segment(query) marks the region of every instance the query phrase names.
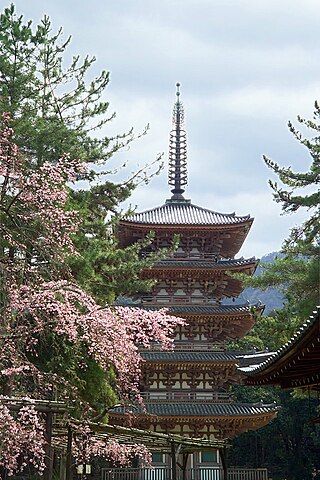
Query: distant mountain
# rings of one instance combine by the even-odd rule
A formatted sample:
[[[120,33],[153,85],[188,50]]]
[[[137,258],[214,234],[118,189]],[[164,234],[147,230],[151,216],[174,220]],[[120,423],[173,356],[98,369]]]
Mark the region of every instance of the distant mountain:
[[[278,289],[274,288],[269,288],[265,290],[256,289],[251,287],[245,289],[242,293],[240,297],[241,302],[248,301],[252,304],[259,302],[259,301],[266,306],[264,313],[264,315],[269,314],[273,309],[282,309],[284,302],[284,298],[282,293]],[[280,257],[283,255],[278,252],[273,252],[265,255],[261,258],[260,264],[266,264],[274,262],[276,257]],[[262,269],[259,265],[254,275],[261,275]]]

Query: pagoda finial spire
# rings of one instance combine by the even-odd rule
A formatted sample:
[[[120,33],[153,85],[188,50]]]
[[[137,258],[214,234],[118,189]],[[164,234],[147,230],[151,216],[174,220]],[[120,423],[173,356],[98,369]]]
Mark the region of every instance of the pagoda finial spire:
[[[170,190],[173,194],[170,200],[184,200],[183,194],[184,192],[184,186],[187,185],[187,154],[186,133],[183,127],[184,115],[183,105],[180,100],[180,83],[176,83],[176,96],[177,98],[173,110],[173,114],[172,129],[170,133],[169,150],[169,161],[168,184],[174,187]]]

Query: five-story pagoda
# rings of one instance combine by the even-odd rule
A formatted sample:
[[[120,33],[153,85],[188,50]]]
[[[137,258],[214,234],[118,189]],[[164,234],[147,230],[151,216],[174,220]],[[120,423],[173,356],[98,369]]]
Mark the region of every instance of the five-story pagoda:
[[[143,277],[157,279],[152,291],[140,299],[144,307],[150,309],[167,308],[171,314],[186,319],[186,324],[176,331],[174,351],[159,351],[155,345],[153,350],[142,352],[145,361],[141,388],[145,401],[146,411],[137,416],[135,425],[141,428],[161,432],[175,433],[195,437],[227,439],[234,437],[244,431],[258,428],[268,423],[275,415],[274,405],[233,403],[230,393],[230,384],[241,382],[237,368],[238,354],[227,351],[225,345],[229,340],[241,338],[253,326],[256,315],[260,315],[264,307],[257,305],[238,305],[224,300],[240,296],[242,285],[232,274],[238,272],[253,275],[257,263],[255,259],[235,258],[241,247],[253,222],[252,217],[220,213],[196,206],[184,197],[184,188],[187,183],[187,154],[186,135],[183,124],[184,116],[183,106],[180,100],[179,84],[177,84],[176,100],[173,112],[173,127],[170,133],[169,164],[169,184],[172,188],[172,196],[164,205],[133,215],[119,223],[118,234],[120,245],[124,247],[145,238],[150,232],[154,232],[154,237],[150,250],[154,251],[172,246],[173,236],[178,235],[179,245],[171,256],[154,264],[152,268],[143,272]],[[210,459],[203,454],[194,456],[194,465],[218,460],[215,455]],[[111,416],[112,423],[122,423],[125,419],[120,412]]]

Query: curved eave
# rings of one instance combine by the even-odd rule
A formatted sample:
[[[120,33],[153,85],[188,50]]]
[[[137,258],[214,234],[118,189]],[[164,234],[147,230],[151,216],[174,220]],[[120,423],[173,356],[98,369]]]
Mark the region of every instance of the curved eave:
[[[202,229],[211,231],[224,231],[232,229],[233,230],[238,227],[241,228],[248,227],[248,232],[255,218],[250,217],[246,217],[245,219],[234,223],[215,223],[211,224],[203,223],[204,224],[198,223],[150,223],[138,222],[126,220],[122,220],[118,223],[120,227],[128,227],[131,229],[137,228],[138,229],[142,229],[146,231],[154,230],[157,231],[162,229],[165,230],[169,229],[180,230],[185,231],[186,229],[191,230],[197,230]]]
[[[275,415],[279,408],[273,404],[236,404],[212,403],[208,402],[204,403],[198,402],[163,402],[159,403],[153,402],[146,402],[145,405],[146,412],[137,414],[140,416],[147,416],[154,415],[160,417],[203,417],[221,419],[244,418],[271,415]],[[112,412],[118,415],[127,415],[123,410],[118,412]]]
[[[236,272],[252,275],[257,267],[257,262],[254,258],[247,261],[241,261],[233,260],[215,263],[199,262],[187,262],[173,261],[159,262],[149,269],[145,269],[140,276],[144,279],[154,279],[158,281],[163,280],[187,278],[189,276],[194,279],[209,280],[214,280],[218,279],[218,285],[216,286],[215,295],[218,298],[228,297],[229,298],[238,297],[243,289],[242,282],[229,274]]]
[[[277,384],[285,388],[290,388],[316,385],[320,384],[320,366],[319,362],[320,354],[320,306],[316,311],[310,316],[308,320],[288,342],[276,352],[267,360],[257,365],[239,368],[240,372],[246,376],[245,383],[249,385]]]
[[[226,274],[236,272],[241,272],[250,274],[254,273],[257,267],[258,262],[254,257],[246,260],[238,259],[225,261],[215,262],[189,261],[183,261],[169,260],[157,262],[149,269],[144,271],[143,275],[152,276],[152,272],[161,272],[165,271],[172,272],[179,272],[179,274],[185,272],[199,272],[201,276],[205,272],[209,274],[218,275],[223,273]]]
[[[120,220],[117,229],[117,234],[120,246],[125,247],[145,236],[151,231],[155,232],[159,236],[163,235],[167,236],[175,233],[182,236],[201,231],[203,237],[218,234],[229,234],[228,238],[225,237],[221,246],[220,254],[226,258],[234,257],[239,251],[242,246],[254,220],[249,216],[237,217],[233,214],[221,214],[197,207],[200,211],[208,212],[208,218],[204,221],[196,221],[191,218],[185,218],[178,221],[157,222],[153,221],[137,221],[134,217]]]
[[[162,226],[210,226],[214,225],[219,226],[236,225],[240,223],[252,223],[253,219],[249,215],[243,216],[236,216],[235,213],[222,213],[214,211],[195,205],[190,202],[185,202],[178,204],[170,201],[163,205],[144,211],[135,213],[125,219],[121,220],[121,224],[151,226],[155,228]]]
[[[183,305],[179,306],[168,306],[168,313],[174,315],[178,316],[182,315],[186,318],[210,318],[214,315],[214,318],[221,318],[228,320],[235,320],[245,318],[250,318],[263,313],[265,306],[261,304],[256,304],[252,305],[241,305],[231,306],[227,305],[211,306],[213,307],[207,306],[190,305],[186,306]]]
[[[186,403],[167,404],[154,404],[146,403],[146,412],[136,415],[130,420],[146,429],[154,428],[160,431],[168,431],[172,430],[172,425],[190,424],[192,428],[186,435],[197,436],[207,435],[208,431],[199,431],[199,428],[194,429],[196,425],[201,428],[209,427],[211,432],[218,438],[225,439],[234,437],[245,431],[252,430],[263,427],[267,424],[277,415],[278,407],[271,405],[225,404],[210,404],[212,403],[200,404],[198,402],[187,405]],[[119,414],[111,413],[112,422],[121,423],[128,421],[128,414],[118,412]]]
[[[234,305],[223,305],[219,304],[215,305],[194,305],[190,304],[186,305],[166,305],[152,304],[151,302],[147,306],[140,303],[125,304],[117,303],[116,306],[123,306],[133,308],[142,308],[146,310],[156,311],[165,308],[169,314],[173,314],[177,316],[180,314],[188,314],[188,316],[201,316],[201,318],[214,316],[215,317],[232,317],[238,318],[242,316],[262,314],[266,306],[260,303],[254,304],[249,303]]]
[[[176,224],[155,224],[149,223],[145,224],[126,221],[120,221],[117,230],[117,236],[119,240],[120,246],[124,247],[129,245],[136,241],[138,237],[142,238],[150,232],[155,232],[158,236],[171,234],[175,234],[183,236],[197,232],[201,232],[202,236],[208,236],[216,234],[230,234],[230,238],[224,238],[221,248],[221,255],[226,258],[235,256],[241,248],[248,234],[253,222],[253,218],[249,219],[241,222],[228,224]]]
[[[149,364],[158,364],[156,365],[173,364],[184,365],[185,367],[197,365],[214,365],[218,366],[230,365],[234,365],[238,363],[238,354],[234,353],[204,352],[191,352],[169,351],[163,351],[153,352],[141,352],[142,358]]]
[[[263,313],[265,306],[260,304],[251,305],[247,304],[241,305],[215,305],[211,306],[205,305],[167,305],[163,304],[169,315],[184,318],[189,326],[195,323],[198,325],[205,323],[211,324],[215,322],[219,322],[219,328],[215,330],[215,339],[218,341],[227,341],[243,337],[254,325],[256,317]],[[141,307],[150,310],[158,310],[164,306],[150,305]],[[179,330],[185,331],[188,327],[185,326],[176,328]]]

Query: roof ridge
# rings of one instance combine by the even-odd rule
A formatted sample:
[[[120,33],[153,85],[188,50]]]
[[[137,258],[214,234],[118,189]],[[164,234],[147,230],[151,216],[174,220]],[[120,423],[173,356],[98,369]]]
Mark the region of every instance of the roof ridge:
[[[181,208],[185,207],[189,208],[191,207],[213,214],[230,217],[235,218],[233,217],[242,218],[251,218],[250,214],[244,215],[236,215],[236,213],[235,212],[229,213],[220,212],[216,210],[212,210],[206,207],[202,207],[193,203],[181,202],[170,202],[170,201],[165,203],[158,206],[137,212],[135,212],[129,216],[140,215],[162,209],[169,209],[173,207]]]

